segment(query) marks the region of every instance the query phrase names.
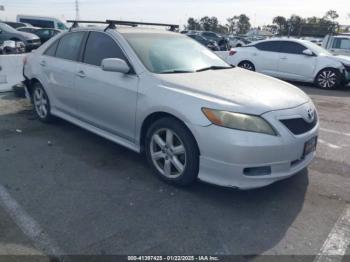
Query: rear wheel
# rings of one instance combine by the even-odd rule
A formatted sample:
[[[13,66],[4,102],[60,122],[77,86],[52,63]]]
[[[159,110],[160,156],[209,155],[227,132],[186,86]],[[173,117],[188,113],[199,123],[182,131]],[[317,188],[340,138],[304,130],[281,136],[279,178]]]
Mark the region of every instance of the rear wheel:
[[[316,86],[323,89],[334,89],[338,88],[341,84],[342,81],[340,72],[339,71],[331,68],[321,70],[316,77],[315,82]]]
[[[47,122],[45,123],[51,122],[54,118],[51,114],[51,110],[50,103],[49,99],[44,89],[40,83],[35,83],[32,88],[33,88],[32,95],[32,99],[34,106],[34,111],[36,115],[42,122]]]
[[[239,63],[238,66],[244,69],[251,71],[255,71],[255,68],[254,64],[249,61],[243,61]]]
[[[174,118],[168,117],[156,121],[148,130],[146,137],[146,155],[149,163],[156,174],[159,177],[167,182],[180,186],[189,186],[197,179],[199,167],[199,151],[194,138],[191,133],[184,124]]]

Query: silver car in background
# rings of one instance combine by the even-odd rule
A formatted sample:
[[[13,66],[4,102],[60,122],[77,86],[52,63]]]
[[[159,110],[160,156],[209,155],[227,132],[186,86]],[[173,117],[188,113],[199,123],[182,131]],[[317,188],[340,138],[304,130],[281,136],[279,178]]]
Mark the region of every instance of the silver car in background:
[[[193,40],[181,34],[160,30],[122,27],[104,30],[95,28],[78,28],[53,38],[27,57],[24,70],[28,91],[31,95],[37,117],[44,122],[50,122],[57,116],[139,153],[144,151],[155,174],[164,180],[176,185],[187,186],[199,179],[216,185],[246,189],[261,187],[291,176],[308,166],[315,155],[319,124],[315,106],[306,94],[294,86],[273,78],[238,68],[233,68],[209,50]]]

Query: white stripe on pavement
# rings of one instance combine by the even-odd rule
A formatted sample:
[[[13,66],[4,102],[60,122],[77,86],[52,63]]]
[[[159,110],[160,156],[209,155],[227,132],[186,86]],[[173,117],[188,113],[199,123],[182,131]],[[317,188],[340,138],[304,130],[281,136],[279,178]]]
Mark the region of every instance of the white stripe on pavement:
[[[334,130],[324,128],[320,128],[320,130],[326,132],[336,134],[345,136],[349,136],[350,138],[350,133],[342,132]]]
[[[346,251],[350,244],[350,205],[346,205],[345,209],[332,229],[320,251],[315,260],[315,262],[341,262],[346,252]]]
[[[325,145],[333,149],[340,149],[343,147],[330,143],[325,141],[321,139],[318,139],[318,140],[320,143]]]
[[[43,253],[61,260],[60,256],[64,254],[57,245],[49,237],[34,219],[29,216],[23,208],[19,205],[15,199],[13,199],[6,189],[0,183],[0,206],[2,206],[15,223],[21,229],[24,234],[32,240],[35,247],[42,251]]]

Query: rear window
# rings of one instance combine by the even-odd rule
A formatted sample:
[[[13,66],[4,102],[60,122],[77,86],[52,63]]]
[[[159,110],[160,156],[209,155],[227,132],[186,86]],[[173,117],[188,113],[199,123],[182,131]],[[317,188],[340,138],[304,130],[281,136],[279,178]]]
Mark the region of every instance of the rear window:
[[[44,55],[51,56],[53,56],[54,57],[56,53],[57,48],[59,41],[57,41],[53,43],[44,53]]]
[[[56,53],[56,57],[69,60],[76,61],[77,61],[79,56],[81,44],[84,36],[84,32],[76,32],[74,33],[70,33],[62,37],[60,41],[59,42],[58,47]]]
[[[268,42],[263,42],[255,44],[254,46],[258,49],[262,51],[275,52],[280,52],[280,41],[266,41]]]

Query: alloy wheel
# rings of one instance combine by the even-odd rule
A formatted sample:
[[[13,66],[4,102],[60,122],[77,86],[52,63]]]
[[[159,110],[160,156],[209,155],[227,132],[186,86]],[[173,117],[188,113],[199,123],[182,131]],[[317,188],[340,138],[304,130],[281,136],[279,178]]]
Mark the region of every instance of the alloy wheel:
[[[324,88],[332,88],[337,85],[338,79],[338,78],[335,72],[331,70],[326,70],[322,72],[319,75],[317,80],[319,85]]]
[[[240,67],[247,70],[252,71],[254,71],[255,70],[253,65],[252,64],[247,62],[244,62],[240,64],[239,67]]]
[[[186,150],[184,144],[178,136],[171,130],[167,128],[164,128],[159,130],[154,133],[151,139],[150,148],[151,158],[153,163],[159,172],[164,176],[172,179],[180,177],[184,172],[186,168],[187,161]]]
[[[34,97],[33,95],[35,109],[37,113],[40,118],[44,119],[47,117],[48,113],[48,101],[47,97],[42,88],[36,88],[34,92]]]

